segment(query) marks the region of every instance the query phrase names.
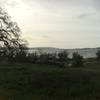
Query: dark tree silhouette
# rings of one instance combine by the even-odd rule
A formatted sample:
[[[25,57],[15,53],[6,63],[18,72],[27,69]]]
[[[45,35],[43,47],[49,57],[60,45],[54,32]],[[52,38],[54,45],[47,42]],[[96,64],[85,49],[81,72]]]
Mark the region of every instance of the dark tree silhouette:
[[[96,54],[97,55],[97,59],[100,60],[100,50],[98,50]]]
[[[59,53],[58,54],[59,65],[62,67],[66,66],[64,65],[67,64],[68,60],[68,53],[65,51],[63,51]]]
[[[9,47],[13,46],[11,47],[15,46],[13,47],[17,46],[18,48],[20,40],[19,38],[20,34],[20,29],[17,24],[18,23],[16,23],[12,21],[11,20],[10,16],[1,8],[0,9],[0,46],[3,47]]]
[[[22,44],[24,44],[23,40],[20,39],[20,33],[21,33],[20,29],[17,24],[17,23],[12,21],[11,18],[7,13],[8,12],[5,12],[1,7],[0,10],[0,53],[1,53],[8,56],[9,54],[10,57],[20,51],[21,51],[21,50],[24,45]]]
[[[73,60],[72,66],[77,67],[79,67],[83,66],[84,62],[84,60],[83,55],[82,57],[79,53],[78,55],[78,52],[74,52],[72,58],[72,62]]]

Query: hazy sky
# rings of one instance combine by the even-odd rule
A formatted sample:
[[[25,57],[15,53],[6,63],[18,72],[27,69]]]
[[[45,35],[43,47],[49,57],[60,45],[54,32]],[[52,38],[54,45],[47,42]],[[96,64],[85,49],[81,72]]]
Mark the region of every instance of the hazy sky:
[[[49,47],[68,48],[73,48],[96,47],[100,47],[100,0],[0,0],[0,6],[1,6],[6,9],[9,14],[12,18],[13,20],[17,22],[22,31],[22,37],[28,41],[30,46],[33,47]]]

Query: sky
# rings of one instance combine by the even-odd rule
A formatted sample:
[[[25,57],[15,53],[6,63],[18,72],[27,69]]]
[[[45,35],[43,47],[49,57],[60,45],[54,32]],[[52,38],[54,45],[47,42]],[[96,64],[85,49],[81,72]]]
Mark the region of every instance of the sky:
[[[5,9],[12,18],[12,20],[16,21],[22,32],[21,37],[22,35],[22,38],[28,41],[30,47],[49,47],[64,48],[68,49],[69,48],[89,48],[100,47],[100,4],[100,0],[0,0],[0,6]]]

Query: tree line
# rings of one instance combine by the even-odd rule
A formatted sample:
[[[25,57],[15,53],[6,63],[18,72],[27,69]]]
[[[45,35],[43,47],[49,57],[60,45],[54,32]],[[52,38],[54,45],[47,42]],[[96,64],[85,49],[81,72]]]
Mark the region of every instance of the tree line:
[[[16,49],[17,52],[14,51],[13,48],[8,52],[1,52],[7,49],[4,48],[0,49],[0,59],[1,63],[3,61],[14,62],[27,63],[42,64],[56,65],[61,67],[70,66],[74,66],[78,67],[79,66],[83,66],[84,60],[83,56],[80,55],[76,52],[73,53],[72,58],[69,58],[68,53],[69,52],[63,51],[62,51],[58,53],[59,52],[51,53],[42,53],[44,52],[39,53],[37,52],[29,53],[28,48],[23,46],[20,50],[18,48],[18,52]]]
[[[84,58],[84,57],[77,52],[75,52],[72,54],[72,58],[71,56],[70,58],[68,52],[64,50],[60,52],[51,53],[41,52],[43,51],[30,53],[28,48],[24,45],[25,46],[22,46],[20,50],[18,49],[16,49],[16,52],[12,47],[9,52],[6,52],[6,48],[4,48],[0,49],[0,61],[3,62],[7,61],[8,62],[12,62],[16,63],[14,62],[21,63],[26,63],[41,64],[56,65],[62,67],[79,67],[84,66],[84,63],[89,61],[85,59]],[[96,58],[93,58],[94,60],[96,59],[96,61],[100,61],[100,50],[98,50],[96,54],[97,55]]]

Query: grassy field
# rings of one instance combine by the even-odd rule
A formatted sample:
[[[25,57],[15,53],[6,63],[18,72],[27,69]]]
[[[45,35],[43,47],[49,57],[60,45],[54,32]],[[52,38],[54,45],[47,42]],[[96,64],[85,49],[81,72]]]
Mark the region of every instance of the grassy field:
[[[88,64],[84,67],[80,68],[60,68],[56,66],[44,65],[26,64],[20,64],[16,63],[18,64],[0,64],[0,100],[100,100],[100,64]]]

